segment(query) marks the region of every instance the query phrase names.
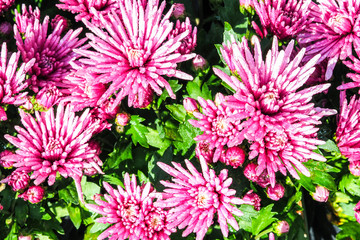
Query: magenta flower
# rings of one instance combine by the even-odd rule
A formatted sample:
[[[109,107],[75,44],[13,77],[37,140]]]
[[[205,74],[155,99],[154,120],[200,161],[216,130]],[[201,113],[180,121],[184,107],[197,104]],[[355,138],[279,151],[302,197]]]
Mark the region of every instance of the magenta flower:
[[[267,194],[269,198],[275,201],[277,201],[281,199],[284,195],[285,191],[285,189],[283,185],[279,183],[275,183],[274,187],[270,186],[267,187]]]
[[[67,10],[74,14],[77,14],[74,19],[77,21],[81,21],[82,19],[91,20],[92,24],[99,25],[100,21],[100,16],[106,17],[107,15],[112,9],[117,10],[118,6],[117,0],[60,0],[61,4],[55,4],[58,8],[63,10]]]
[[[127,113],[123,112],[116,114],[115,123],[119,126],[123,126],[123,127],[127,125],[129,123],[130,119],[130,115]]]
[[[220,160],[224,162],[227,165],[229,165],[233,167],[233,168],[241,167],[245,160],[245,152],[242,148],[237,146],[234,146],[227,149],[223,158],[221,159]]]
[[[28,201],[34,204],[34,203],[38,203],[43,199],[45,195],[45,191],[43,187],[39,186],[30,186],[26,191],[18,196],[19,198],[23,198],[26,201]]]
[[[185,17],[185,5],[181,3],[174,3],[173,5],[174,10],[173,10],[172,14],[176,19]]]
[[[158,7],[158,0],[148,0],[145,9],[141,1],[132,0],[127,0],[123,1],[119,1],[119,12],[112,11],[108,16],[108,20],[100,15],[100,21],[105,28],[101,29],[86,20],[83,20],[85,24],[94,34],[86,34],[90,41],[90,45],[97,51],[83,50],[79,50],[75,51],[86,57],[80,60],[87,65],[87,70],[99,74],[97,81],[101,83],[108,84],[107,90],[98,101],[98,106],[112,95],[117,95],[113,107],[117,106],[124,97],[128,96],[128,106],[144,107],[151,102],[153,93],[162,94],[162,88],[166,89],[171,97],[176,98],[169,84],[163,76],[174,77],[187,80],[192,80],[191,76],[176,69],[178,63],[191,59],[196,54],[187,54],[183,55],[175,52],[181,47],[182,42],[189,34],[188,30],[169,40],[166,40],[173,28],[173,24],[168,20],[172,12],[172,7],[168,13],[162,16],[165,6],[165,1]]]
[[[183,55],[191,53],[195,48],[196,47],[197,37],[197,28],[192,29],[192,26],[188,17],[185,20],[185,22],[180,22],[178,19],[175,26],[175,29],[171,31],[168,37],[169,40],[176,38],[176,37],[184,32],[188,32],[188,34],[185,38],[181,40],[181,45],[176,51],[175,49],[175,53],[180,53]]]
[[[213,71],[237,92],[232,96],[228,96],[225,104],[230,108],[236,110],[247,118],[241,124],[242,130],[226,143],[230,146],[239,145],[245,138],[251,143],[249,156],[250,160],[257,158],[258,165],[256,172],[259,177],[265,169],[269,175],[273,187],[275,183],[275,172],[279,171],[286,176],[287,169],[293,177],[300,178],[293,167],[309,177],[309,172],[301,163],[310,159],[326,161],[324,157],[313,152],[317,145],[325,143],[315,138],[318,130],[315,126],[323,116],[335,114],[335,110],[316,108],[311,102],[312,96],[327,89],[331,84],[324,84],[297,90],[304,85],[314,70],[314,66],[320,56],[316,56],[303,66],[299,65],[305,53],[305,48],[300,51],[295,58],[290,58],[293,50],[294,40],[283,50],[279,51],[277,38],[274,37],[272,48],[263,61],[259,39],[255,37],[252,40],[254,44],[254,51],[251,51],[245,38],[241,43],[234,41],[223,45],[221,52],[224,59],[233,74],[241,78],[240,82],[237,77],[227,75],[217,68]]]
[[[68,23],[68,19],[67,19],[64,17],[60,15],[57,15],[52,19],[50,24],[51,24],[52,29],[55,29],[57,25],[58,25],[60,21],[62,26],[62,31],[64,31],[68,30],[69,25]]]
[[[195,99],[188,97],[186,97],[183,102],[184,107],[186,111],[186,112],[191,114],[196,111],[199,111],[197,101]]]
[[[0,0],[0,13],[2,13],[6,11],[14,4],[15,0]]]
[[[187,159],[185,162],[188,170],[184,169],[179,163],[172,162],[173,168],[159,161],[158,166],[170,175],[174,177],[172,182],[160,181],[166,188],[163,195],[163,199],[158,200],[154,205],[157,206],[170,209],[169,223],[169,227],[178,227],[182,229],[186,227],[182,235],[184,237],[188,235],[192,232],[196,233],[196,239],[199,240],[203,239],[209,227],[212,225],[215,214],[217,212],[217,219],[224,237],[228,237],[228,223],[236,230],[240,229],[233,215],[241,216],[242,212],[233,205],[237,205],[247,203],[241,199],[234,196],[236,191],[228,188],[232,184],[232,179],[227,177],[227,170],[223,169],[217,177],[213,168],[210,171],[205,160],[201,157],[200,162],[203,173],[199,173],[193,165]]]
[[[355,96],[353,96],[348,104],[346,97],[345,92],[340,94],[340,104],[341,102],[340,112],[338,120],[338,124],[336,132],[336,141],[340,151],[345,157],[347,157],[350,162],[352,162],[360,160],[360,144],[359,140],[360,134],[360,125],[359,121],[360,117],[360,100]]]
[[[308,16],[310,12],[309,5],[311,2],[311,0],[263,0],[265,1],[252,0],[251,4],[243,4],[248,6],[252,5],[255,9],[258,16],[259,16],[262,27],[262,32],[255,22],[252,23],[254,28],[261,38],[265,37],[269,31],[276,36],[281,40],[287,40],[296,37],[299,33],[305,29],[307,25],[311,20]]]
[[[12,151],[8,150],[4,150],[4,151],[0,153],[0,165],[5,168],[9,168],[13,167],[13,164],[17,161],[9,160],[5,160],[4,157],[8,155],[13,155],[14,153]]]
[[[25,34],[26,30],[27,32],[28,25],[30,29],[29,31],[31,31],[31,28],[33,28],[34,23],[36,19],[39,21],[40,21],[40,11],[38,7],[36,7],[33,11],[32,6],[27,7],[30,9],[28,10],[25,4],[22,4],[22,14],[18,13],[17,9],[15,9],[15,20],[18,30],[21,34]]]
[[[259,196],[257,195],[259,194],[254,193],[253,190],[251,190],[247,192],[243,198],[243,199],[247,204],[252,205],[253,205],[255,210],[258,211],[260,210],[261,206],[261,200]]]
[[[312,193],[311,194],[314,200],[318,201],[319,202],[327,202],[329,195],[329,190],[326,188],[322,186],[316,186],[315,191],[316,192]]]
[[[310,23],[309,23],[302,33],[298,35],[298,41],[301,46],[307,48],[305,60],[308,60],[317,54],[321,54],[319,61],[320,62],[326,59],[329,60],[326,73],[326,80],[330,79],[334,68],[338,59],[343,60],[352,55],[353,48],[360,55],[360,2],[356,0],[334,0],[330,1],[324,0],[320,0],[318,5],[313,2],[310,5],[311,11],[310,16],[314,20]]]
[[[213,163],[219,160],[223,152],[225,146],[237,136],[237,133],[241,131],[241,127],[240,123],[242,118],[244,118],[244,114],[239,114],[235,111],[228,107],[222,104],[217,106],[213,101],[209,100],[205,100],[199,96],[198,101],[202,109],[202,113],[198,112],[193,112],[194,117],[200,120],[189,119],[189,123],[203,131],[203,134],[198,136],[193,139],[199,141],[203,141],[209,144],[209,149],[215,149],[213,159]]]
[[[27,92],[21,92],[28,86],[25,82],[26,73],[27,73],[34,63],[34,59],[30,59],[25,65],[25,63],[21,64],[19,70],[17,70],[20,53],[12,53],[8,61],[8,53],[6,43],[3,43],[1,50],[0,75],[0,120],[2,121],[8,119],[2,106],[9,104],[20,105],[26,103],[26,98]]]
[[[18,191],[26,188],[29,184],[30,179],[29,174],[23,171],[14,171],[6,178],[1,181],[1,183],[6,183],[11,187],[13,191]]]
[[[206,59],[201,56],[202,55],[197,54],[193,60],[192,61],[192,65],[195,71],[200,71],[204,70],[208,67],[208,63]]]
[[[36,96],[36,100],[39,105],[46,109],[48,109],[57,104],[58,104],[61,99],[61,97],[62,95],[57,87],[48,85],[50,86],[46,86],[39,91]]]
[[[22,60],[27,63],[33,58],[35,58],[35,63],[29,72],[30,76],[29,82],[32,89],[37,92],[39,88],[49,85],[54,85],[61,88],[62,81],[72,68],[69,63],[73,58],[77,56],[72,50],[81,46],[86,40],[85,38],[80,40],[77,38],[82,29],[80,28],[74,31],[70,29],[62,38],[61,35],[63,28],[62,19],[49,36],[48,33],[49,17],[45,16],[43,23],[41,24],[39,19],[36,17],[27,23],[26,31],[22,37],[21,30],[23,23],[21,20],[23,18],[27,19],[28,12],[24,12],[22,16],[16,12],[15,14],[16,20],[20,19],[19,23],[17,20],[14,30],[17,48],[21,52]]]
[[[196,143],[195,152],[197,158],[200,159],[201,157],[204,158],[206,162],[211,163],[213,162],[214,155],[215,149],[210,147],[210,143],[205,141],[201,141]]]
[[[352,55],[348,57],[352,60],[350,61],[343,61],[344,64],[355,72],[356,73],[349,73],[346,75],[347,77],[352,79],[353,81],[354,82],[344,83],[338,87],[336,88],[339,90],[344,90],[353,88],[360,87],[360,60]],[[360,89],[358,91],[360,94]]]
[[[360,160],[356,161],[351,161],[349,164],[349,169],[351,174],[355,176],[360,176]]]
[[[360,201],[359,201],[354,208],[354,215],[358,223],[360,223]]]
[[[80,182],[86,164],[90,164],[96,169],[98,173],[102,173],[98,163],[93,159],[97,158],[96,151],[89,146],[88,142],[98,127],[99,123],[93,121],[88,108],[80,117],[76,117],[70,106],[64,107],[63,105],[59,105],[55,114],[53,109],[43,112],[35,112],[36,118],[20,110],[21,121],[24,128],[16,126],[17,136],[4,135],[6,139],[18,148],[16,154],[4,156],[2,159],[16,161],[13,165],[19,171],[23,171],[27,173],[31,173],[30,178],[34,180],[34,184],[38,185],[42,183],[47,179],[48,185],[53,185],[58,173],[65,178],[70,177],[74,179],[79,192],[80,199],[83,200]]]
[[[135,175],[132,175],[131,179],[127,172],[124,177],[124,185],[125,189],[119,186],[114,190],[108,183],[104,182],[103,185],[108,194],[104,194],[103,198],[99,195],[93,198],[96,204],[86,204],[85,206],[92,211],[102,215],[103,216],[95,220],[97,222],[106,224],[108,223],[112,224],[110,227],[98,236],[98,240],[107,239],[123,239],[142,240],[159,239],[170,240],[169,235],[175,230],[169,226],[168,212],[158,207],[154,206],[153,201],[156,194],[150,183],[139,186],[137,184]]]
[[[276,223],[274,229],[275,227],[275,231],[274,232],[279,236],[288,232],[289,232],[290,228],[289,223],[286,221],[280,221]]]

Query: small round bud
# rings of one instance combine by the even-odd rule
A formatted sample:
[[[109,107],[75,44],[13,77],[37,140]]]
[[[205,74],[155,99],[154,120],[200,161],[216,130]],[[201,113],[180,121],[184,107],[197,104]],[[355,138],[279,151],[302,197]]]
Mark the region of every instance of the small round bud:
[[[208,67],[208,63],[207,60],[200,55],[196,55],[194,59],[192,61],[193,69],[194,67],[195,71],[199,71],[204,70]]]
[[[241,148],[237,146],[235,146],[228,148],[226,151],[224,161],[226,165],[229,165],[233,167],[233,168],[241,167],[245,160],[245,151]]]
[[[51,25],[52,29],[55,29],[57,25],[58,25],[61,20],[62,22],[61,24],[62,28],[62,32],[66,31],[68,28],[68,20],[64,17],[60,15],[56,15],[51,21]]]
[[[130,118],[129,114],[123,112],[116,114],[115,123],[119,126],[125,126],[129,123],[130,119]]]
[[[318,201],[319,202],[327,202],[329,195],[329,190],[324,187],[320,186],[317,186],[315,190],[315,193],[311,193],[312,196],[314,200]]]
[[[253,205],[255,210],[258,211],[260,210],[261,206],[261,200],[259,196],[257,195],[259,194],[253,193],[253,190],[249,190],[251,191],[247,192],[243,198],[243,199],[247,204],[252,205]]]
[[[273,226],[274,226],[274,232],[279,236],[288,232],[289,232],[290,227],[288,222],[286,221],[280,221],[276,222]]]
[[[360,161],[350,161],[349,168],[349,169],[352,175],[356,176],[360,176]]]
[[[185,17],[185,8],[184,4],[180,3],[174,3],[173,6],[174,6],[172,14],[176,19],[183,18]]]
[[[258,181],[258,176],[256,174],[256,169],[258,165],[255,163],[250,163],[245,167],[244,172],[245,177],[251,181],[256,182]]]
[[[6,183],[11,187],[13,191],[18,191],[24,189],[28,186],[30,179],[29,175],[26,172],[22,171],[14,171],[11,175],[1,181],[2,183]]]
[[[32,186],[28,188],[23,194],[19,195],[19,198],[23,198],[26,201],[28,201],[32,203],[38,203],[43,199],[45,194],[45,190],[40,186]]]
[[[284,196],[285,190],[284,186],[281,184],[277,183],[273,186],[275,187],[269,186],[268,186],[267,190],[267,194],[269,198],[275,201],[277,201],[281,199]]]
[[[12,32],[13,27],[11,23],[7,22],[3,22],[1,23],[0,24],[0,35],[5,35],[3,36],[10,35]]]
[[[185,97],[183,104],[185,109],[187,113],[192,113],[196,111],[197,113],[198,109],[198,105],[196,100],[192,98],[188,97],[186,99]]]

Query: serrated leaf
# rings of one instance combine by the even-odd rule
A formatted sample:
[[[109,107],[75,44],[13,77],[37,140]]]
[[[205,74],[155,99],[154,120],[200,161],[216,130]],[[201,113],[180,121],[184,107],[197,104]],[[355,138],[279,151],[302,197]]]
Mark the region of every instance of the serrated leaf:
[[[100,193],[100,186],[99,186],[95,183],[86,181],[86,177],[83,177],[81,183],[82,188],[85,199],[92,199],[92,197],[96,194]]]
[[[162,156],[156,153],[151,157],[150,161],[148,161],[148,166],[149,176],[150,182],[152,182],[155,188],[159,191],[163,188],[162,183],[161,185],[160,180],[170,179],[170,176],[159,167],[157,165],[158,162],[162,162],[171,165],[171,161],[173,160],[174,153],[173,155],[173,148],[170,146],[164,153]]]
[[[67,186],[67,187],[60,190],[59,189],[58,195],[59,193],[59,198],[64,200],[67,203],[79,204],[79,201],[77,191],[74,182],[73,182]]]
[[[185,121],[186,115],[187,114],[185,109],[183,105],[179,104],[173,104],[171,105],[166,105],[166,107],[170,112],[171,116],[178,121],[181,122]]]
[[[179,84],[178,81],[179,80],[174,80],[172,79],[168,81],[169,84],[173,92],[175,93],[177,92],[182,88],[183,84]],[[166,100],[166,98],[170,97],[169,96],[169,93],[167,91],[163,91],[161,95],[158,100],[157,105],[158,109],[159,108],[162,102]]]
[[[194,139],[194,138],[202,133],[202,131],[198,128],[194,127],[187,121],[185,121],[185,122],[179,125],[179,133],[182,139],[182,141],[180,142],[174,142],[175,147],[179,150],[182,151],[182,155],[183,155],[189,150],[192,145],[196,143],[196,142]]]
[[[90,232],[91,233],[95,233],[101,231],[102,231],[108,228],[111,224],[107,224],[95,222],[91,227]]]
[[[131,142],[127,145],[119,146],[115,145],[113,152],[110,153],[108,159],[106,159],[105,164],[108,168],[113,169],[117,168],[121,162],[125,160],[132,159],[132,144]]]
[[[243,229],[248,232],[252,232],[252,220],[255,218],[259,217],[259,212],[255,210],[253,206],[245,204],[244,204],[239,207],[239,209],[243,212],[243,216],[239,217],[235,216],[240,228]]]
[[[339,183],[339,188],[344,192],[345,192],[345,188],[350,194],[357,196],[360,196],[360,181],[359,177],[356,177],[350,174],[344,176],[343,177]]]
[[[145,182],[144,183],[150,182],[148,178],[142,171],[138,170],[137,172],[137,176],[139,180],[139,183]]]
[[[79,229],[81,225],[82,221],[82,219],[80,207],[74,205],[70,203],[67,207],[70,218],[76,229]]]
[[[360,239],[360,232],[359,223],[355,222],[348,222],[339,226],[341,230],[336,236],[336,240],[347,239]]]
[[[201,82],[199,78],[197,77],[192,81],[187,83],[186,88],[186,89],[188,93],[191,98],[198,99],[198,97],[201,97],[205,99],[210,99],[212,98],[211,93],[206,83],[203,83],[201,88]]]
[[[139,144],[138,143],[142,146],[148,148],[149,146],[147,142],[146,135],[147,131],[148,133],[147,127],[140,123],[146,120],[137,115],[132,115],[131,118],[130,123],[130,127],[127,131],[126,133],[127,135],[131,135],[132,140],[135,145]]]
[[[165,138],[161,138],[161,137],[157,130],[151,129],[153,128],[148,128],[148,133],[146,133],[146,135],[147,141],[149,145],[160,149],[159,153],[161,154],[171,145],[171,141],[170,140]]]
[[[336,191],[337,187],[333,177],[329,174],[325,172],[317,170],[315,170],[314,172],[313,170],[311,177],[314,183],[324,187],[332,191]]]
[[[123,182],[117,177],[109,175],[103,175],[103,180],[108,183],[111,184],[115,185],[119,185],[123,187],[124,187]]]
[[[340,153],[340,151],[336,144],[335,143],[335,142],[329,139],[328,139],[324,145],[321,145],[317,147],[319,148],[329,152],[333,152]]]
[[[262,208],[261,209],[258,213],[259,213],[259,217],[253,219],[252,222],[252,233],[255,235],[259,234],[259,233],[276,220],[277,219],[272,217],[276,214],[275,212],[271,212],[273,205],[274,204],[271,204],[267,206]]]
[[[315,192],[315,187],[313,183],[312,182],[311,178],[304,175],[298,171],[297,172],[299,176],[301,178],[297,180],[307,191],[311,192]]]

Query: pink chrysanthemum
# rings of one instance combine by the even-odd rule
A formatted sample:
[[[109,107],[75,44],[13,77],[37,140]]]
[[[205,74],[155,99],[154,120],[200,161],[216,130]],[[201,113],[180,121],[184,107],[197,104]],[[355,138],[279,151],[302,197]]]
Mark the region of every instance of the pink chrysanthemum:
[[[27,92],[19,93],[27,87],[27,85],[25,82],[26,73],[27,73],[34,63],[34,59],[30,59],[26,64],[23,63],[18,70],[17,70],[20,53],[15,53],[11,54],[9,61],[7,61],[8,57],[8,53],[6,43],[3,43],[1,48],[0,73],[0,120],[7,120],[6,114],[3,108],[4,105],[11,104],[20,105],[26,103],[26,98]]]
[[[1,183],[6,183],[11,187],[13,191],[18,191],[22,189],[25,189],[29,184],[30,179],[28,173],[27,173],[23,171],[14,171],[6,178],[2,180],[1,179]]]
[[[30,76],[29,82],[32,89],[37,92],[39,87],[43,87],[47,85],[51,85],[60,86],[63,79],[69,72],[72,68],[69,62],[78,55],[73,52],[73,49],[81,46],[86,40],[85,38],[80,40],[77,38],[82,30],[81,28],[74,31],[70,29],[62,38],[61,35],[63,27],[62,20],[61,20],[50,35],[48,36],[49,18],[47,15],[41,25],[39,18],[33,19],[33,22],[29,21],[26,30],[23,36],[22,36],[20,28],[21,22],[17,22],[14,29],[16,44],[24,62],[29,62],[31,58],[35,58],[35,63],[29,72]],[[16,19],[21,19],[20,13],[15,12]],[[25,12],[22,16],[26,16],[29,13]]]
[[[327,115],[335,114],[337,111],[317,108],[311,102],[312,96],[327,89],[331,84],[323,84],[299,90],[305,83],[314,70],[314,66],[319,56],[315,57],[303,66],[299,66],[306,49],[302,49],[292,61],[291,54],[295,41],[291,41],[285,50],[278,51],[278,40],[274,38],[272,48],[263,61],[259,38],[252,38],[254,45],[254,52],[250,50],[246,38],[240,43],[235,41],[223,45],[221,52],[225,61],[234,75],[238,76],[242,81],[236,77],[227,75],[219,69],[214,69],[214,72],[236,91],[235,95],[227,97],[225,105],[235,109],[247,117],[245,121],[241,123],[243,130],[228,142],[228,146],[237,145],[246,139],[251,143],[249,158],[251,160],[258,156],[258,166],[256,171],[258,176],[266,169],[273,187],[275,183],[275,172],[279,171],[285,175],[287,169],[295,178],[299,178],[293,166],[309,177],[309,171],[300,163],[312,159],[326,161],[324,157],[313,152],[317,145],[324,144],[315,138],[318,129],[314,126],[321,123],[320,118]]]
[[[57,87],[49,85],[41,89],[36,96],[36,100],[39,105],[46,109],[48,109],[57,104],[58,104],[61,99],[62,95]]]
[[[74,19],[77,21],[81,21],[82,19],[91,20],[92,24],[99,25],[100,21],[100,15],[106,17],[107,13],[108,13],[113,9],[118,9],[118,5],[117,0],[60,0],[61,4],[55,4],[58,8],[63,10],[67,10],[74,14],[77,14]]]
[[[188,31],[188,36],[181,40],[181,46],[174,52],[177,53],[181,53],[182,55],[191,53],[195,48],[196,47],[197,37],[197,28],[192,29],[192,26],[188,17],[187,17],[184,22],[180,22],[178,19],[175,26],[175,29],[171,31],[168,37],[168,39],[173,39],[180,34],[186,31]]]
[[[321,55],[319,62],[329,59],[326,74],[326,80],[330,79],[334,68],[338,59],[344,60],[352,54],[353,49],[360,54],[360,1],[356,0],[319,0],[319,5],[313,2],[310,4],[311,12],[309,16],[314,19],[313,20],[298,37],[299,44],[307,49],[305,60],[308,60],[317,54]]]
[[[14,4],[15,0],[0,0],[0,13],[7,11],[10,7]]]
[[[201,157],[200,162],[203,173],[199,173],[193,165],[187,159],[185,162],[188,170],[184,169],[179,163],[172,162],[173,168],[161,162],[157,163],[159,167],[173,177],[173,182],[160,181],[166,188],[163,195],[163,199],[158,200],[155,204],[157,206],[170,209],[169,223],[170,227],[178,227],[182,229],[186,227],[182,235],[184,237],[193,232],[197,234],[196,239],[199,240],[203,239],[208,229],[213,223],[215,213],[217,213],[217,217],[223,236],[228,237],[228,223],[236,230],[240,229],[233,215],[241,216],[242,212],[233,205],[238,205],[246,202],[241,199],[234,196],[236,191],[229,188],[233,180],[227,176],[227,170],[223,169],[217,177],[213,169],[209,169],[205,160]]]
[[[198,136],[193,139],[199,141],[203,141],[209,144],[208,149],[215,149],[213,160],[215,162],[219,160],[223,151],[225,146],[236,137],[237,133],[241,131],[241,127],[240,123],[242,118],[244,118],[243,114],[238,114],[228,107],[222,104],[217,106],[213,101],[209,100],[205,100],[199,96],[198,101],[202,109],[202,113],[198,112],[193,112],[194,117],[200,120],[196,120],[190,119],[189,122],[195,127],[200,128],[203,132],[203,134]]]
[[[349,73],[346,75],[347,77],[352,79],[353,81],[354,82],[344,83],[337,88],[339,90],[344,90],[353,88],[360,87],[360,60],[352,55],[348,57],[352,60],[350,61],[343,61],[344,64],[355,72],[356,73]],[[360,94],[360,89],[358,91]]]
[[[147,101],[149,93],[152,95],[153,91],[160,95],[164,86],[172,98],[176,98],[169,84],[162,76],[175,77],[187,80],[192,80],[191,76],[176,69],[177,63],[192,59],[196,54],[187,54],[183,55],[174,52],[181,46],[183,40],[189,35],[188,29],[173,39],[166,40],[170,32],[173,28],[173,24],[169,20],[172,11],[172,7],[166,15],[162,16],[166,4],[164,1],[158,8],[158,0],[149,0],[145,8],[141,2],[142,1],[130,0],[119,1],[120,10],[117,14],[114,10],[108,15],[109,19],[107,20],[100,16],[100,21],[105,28],[101,29],[84,19],[85,25],[95,34],[87,34],[87,37],[91,40],[90,44],[96,51],[80,50],[76,51],[89,59],[81,59],[83,63],[88,65],[88,70],[95,73],[99,74],[98,82],[110,85],[101,98],[99,99],[98,104],[102,103],[112,95],[116,93],[116,99],[113,106],[118,105],[123,98],[128,96],[128,102],[129,106],[136,105],[140,107],[145,107],[143,103]]]
[[[353,96],[348,104],[345,94],[344,92],[339,96],[341,96],[340,100],[341,104],[340,112],[338,122],[338,126],[336,132],[336,141],[339,148],[342,154],[351,162],[360,160],[360,144],[359,140],[360,134],[360,125],[359,121],[360,117],[360,100],[355,96]]]
[[[266,36],[269,31],[276,36],[281,40],[285,40],[293,38],[304,29],[311,20],[308,16],[310,12],[309,5],[312,0],[266,0],[262,1],[254,0],[251,3],[254,7],[260,19],[261,24],[263,28],[261,32],[260,28],[253,21],[253,26],[256,31],[262,38]]]
[[[33,11],[32,6],[29,6],[27,10],[27,8],[25,4],[22,4],[22,14],[18,13],[17,9],[15,9],[15,20],[18,31],[22,34],[24,34],[26,31],[28,26],[30,26],[30,30],[31,29],[36,19],[39,21],[40,21],[40,11],[38,7],[36,7]]]
[[[121,239],[142,240],[159,239],[170,240],[169,235],[175,230],[169,227],[168,212],[158,207],[154,206],[153,199],[155,198],[156,192],[149,183],[138,186],[134,174],[131,179],[127,172],[124,177],[124,185],[125,189],[119,186],[114,190],[108,183],[104,182],[104,187],[108,194],[104,194],[104,197],[96,196],[94,200],[96,204],[86,204],[86,207],[92,211],[104,215],[94,221],[106,224],[114,224],[97,237],[100,240],[105,239],[109,237],[109,239]]]
[[[45,191],[43,187],[39,186],[30,186],[26,191],[18,196],[19,198],[23,198],[26,201],[28,201],[34,204],[34,203],[38,203],[43,199],[45,195]]]
[[[82,195],[80,181],[83,174],[83,169],[89,164],[96,168],[97,172],[102,173],[98,163],[93,159],[97,159],[96,150],[89,146],[88,142],[98,127],[98,123],[93,121],[88,108],[80,117],[76,117],[70,106],[66,106],[65,110],[63,105],[59,105],[55,114],[53,109],[43,112],[35,112],[36,118],[20,110],[21,121],[24,127],[15,126],[18,133],[16,137],[8,135],[4,135],[6,139],[18,148],[16,154],[5,156],[1,159],[16,161],[13,165],[19,171],[23,171],[31,174],[30,178],[34,180],[34,185],[39,185],[47,179],[48,185],[53,185],[55,181],[57,173],[66,178],[70,177],[74,179],[79,192],[79,195],[82,201]]]

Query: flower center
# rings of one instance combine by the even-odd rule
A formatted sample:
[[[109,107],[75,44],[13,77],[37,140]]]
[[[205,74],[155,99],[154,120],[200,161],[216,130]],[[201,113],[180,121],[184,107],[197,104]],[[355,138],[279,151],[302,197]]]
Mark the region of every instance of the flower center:
[[[266,148],[271,150],[278,151],[276,152],[283,150],[286,146],[288,141],[288,137],[284,130],[280,130],[276,131],[271,131],[266,135],[265,140],[266,144]]]
[[[275,90],[273,91],[269,91],[262,95],[261,96],[259,100],[260,104],[260,107],[263,113],[268,114],[272,114],[276,113],[280,109],[279,102],[280,97],[279,96],[278,92]]]
[[[217,207],[218,203],[218,198],[217,194],[211,191],[210,191],[205,187],[199,187],[199,188],[195,194],[195,203],[197,207],[203,209],[207,209],[211,207]]]
[[[129,222],[134,223],[137,219],[139,215],[139,206],[138,206],[135,204],[129,203],[131,204],[125,204],[121,211],[121,215],[125,221],[123,222]]]
[[[135,68],[138,67],[142,67],[144,64],[144,50],[140,49],[138,49],[128,48],[127,51],[128,59],[130,66]]]
[[[218,116],[213,123],[213,131],[217,133],[220,136],[226,136],[231,135],[233,126],[230,121],[226,119],[222,116]]]
[[[165,216],[163,213],[156,212],[152,212],[148,214],[148,219],[146,221],[147,225],[152,229],[155,231],[160,231],[164,228],[164,224]]]
[[[46,145],[45,150],[42,154],[42,157],[47,160],[53,160],[51,161],[59,160],[63,151],[60,141],[56,139],[52,138],[50,138],[50,140],[48,144]]]
[[[50,57],[44,54],[42,54],[40,59],[39,62],[39,66],[41,69],[41,73],[42,75],[46,75],[52,72],[54,68],[54,64],[56,60],[54,57]]]
[[[327,23],[330,28],[331,28],[337,33],[341,35],[345,35],[351,32],[352,30],[352,25],[351,21],[348,16],[345,15],[341,13],[331,13]]]

